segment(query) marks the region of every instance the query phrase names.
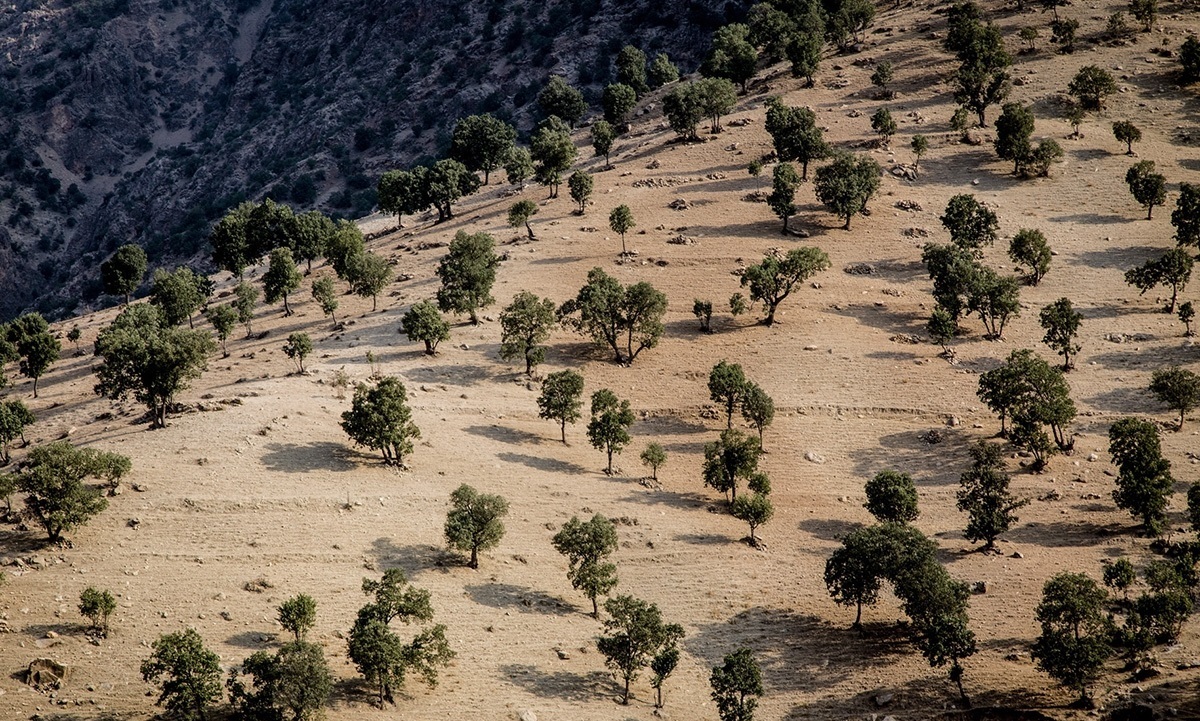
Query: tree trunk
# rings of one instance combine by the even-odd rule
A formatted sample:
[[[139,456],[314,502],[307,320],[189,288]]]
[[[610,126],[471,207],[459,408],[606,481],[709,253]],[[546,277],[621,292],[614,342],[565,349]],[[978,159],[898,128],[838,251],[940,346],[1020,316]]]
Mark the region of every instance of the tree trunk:
[[[624,693],[622,701],[622,705],[628,705],[629,701],[630,693],[630,677],[626,674],[624,681]]]
[[[194,331],[194,323],[193,318],[191,314],[189,314],[188,319],[189,325],[189,329],[193,329]]]
[[[36,398],[38,397],[38,381],[39,379],[36,375],[33,379],[33,397]]]
[[[479,324],[479,320],[477,312],[474,308],[470,312],[470,320],[473,325],[478,326]]]
[[[471,555],[469,565],[470,568],[474,569],[478,569],[478,550],[477,546],[473,546],[471,550]]]
[[[622,231],[621,235],[622,247],[622,254],[623,256],[627,255],[625,240],[625,235]]]
[[[284,303],[285,313],[285,317],[291,316],[292,312],[288,300],[288,294],[285,293],[283,297]]]
[[[783,224],[781,234],[786,235],[788,234],[788,221],[791,215],[783,215]]]
[[[845,222],[844,226],[844,230],[849,231],[851,228],[851,220],[854,213],[847,213]]]
[[[859,600],[856,605],[856,617],[854,623],[852,624],[852,628],[857,629],[861,629],[861,622],[862,604]]]
[[[1179,426],[1178,431],[1182,431],[1184,426],[1185,418],[1185,410],[1181,408],[1180,413],[1179,422]]]
[[[656,687],[656,700],[655,707],[660,709],[663,707],[662,694],[662,689],[661,685]]]
[[[598,603],[597,598],[594,594],[591,599],[593,606],[593,610],[592,615],[594,619],[598,619]]]
[[[532,373],[533,365],[532,360],[527,349],[525,356],[526,366],[526,372],[527,376],[532,377]]]
[[[377,309],[377,295],[372,295],[372,299],[373,303],[372,310],[374,313]]]
[[[531,241],[536,239],[535,235],[528,221],[526,221],[525,226],[527,230],[528,236]]]
[[[128,306],[130,301],[130,295],[131,294],[128,293],[124,294],[124,305]]]
[[[1148,209],[1147,220],[1152,220],[1153,204],[1149,204]]]
[[[613,451],[610,445],[607,452],[607,463],[606,474],[611,476],[613,473],[612,463]]]
[[[772,304],[768,306],[768,312],[767,316],[764,321],[764,325],[771,326],[775,323],[775,314],[776,306]]]
[[[565,436],[565,431],[566,421],[564,418],[561,422],[561,439],[563,444],[566,445],[567,443]]]

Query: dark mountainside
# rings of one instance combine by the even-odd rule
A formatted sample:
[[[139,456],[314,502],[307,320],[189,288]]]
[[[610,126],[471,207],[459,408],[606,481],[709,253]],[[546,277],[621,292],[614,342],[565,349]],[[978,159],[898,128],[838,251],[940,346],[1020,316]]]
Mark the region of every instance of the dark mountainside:
[[[687,72],[697,66],[713,28],[742,17],[750,2],[719,0],[480,0],[469,2],[317,0],[20,0],[0,13],[0,37],[6,61],[0,74],[0,133],[4,141],[0,172],[0,320],[32,307],[58,317],[102,299],[97,266],[116,246],[133,241],[147,248],[152,266],[207,261],[207,227],[238,201],[269,196],[353,218],[370,212],[379,173],[441,152],[456,117],[489,111],[529,130],[537,93],[551,73],[562,74],[596,101],[620,46],[634,43],[651,55],[664,50]]]

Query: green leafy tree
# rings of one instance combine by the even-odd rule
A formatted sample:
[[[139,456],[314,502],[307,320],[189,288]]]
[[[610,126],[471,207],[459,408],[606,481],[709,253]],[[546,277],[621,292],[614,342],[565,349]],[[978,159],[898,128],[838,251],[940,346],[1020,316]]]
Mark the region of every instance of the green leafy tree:
[[[1127,145],[1127,155],[1134,155],[1132,148],[1133,143],[1140,142],[1142,138],[1142,132],[1131,121],[1125,120],[1123,121],[1117,121],[1112,124],[1112,129],[1115,139]]]
[[[663,97],[663,112],[674,132],[686,140],[693,141],[698,141],[697,126],[705,116],[700,105],[699,94],[694,83],[688,85],[675,87]]]
[[[891,97],[895,94],[888,90],[888,86],[894,79],[894,67],[892,63],[888,61],[882,61],[876,65],[874,70],[870,78],[872,84],[879,88],[885,97]]]
[[[423,176],[425,193],[431,205],[437,209],[440,222],[453,218],[453,203],[475,192],[480,184],[478,177],[459,161],[452,159],[444,159],[435,162]]]
[[[0,328],[7,344],[12,349],[4,355],[13,355],[18,362],[19,372],[24,376],[33,380],[33,397],[38,398],[38,382],[40,378],[61,355],[61,343],[51,332],[48,322],[36,311],[22,315]]]
[[[756,534],[757,528],[768,523],[774,514],[774,508],[766,493],[755,492],[750,494],[744,494],[732,502],[730,508],[730,515],[749,524],[750,534],[748,541],[751,546],[757,547],[759,543]]]
[[[1056,141],[1049,139],[1044,139],[1034,148],[1021,168],[1021,177],[1049,177],[1053,164],[1061,162],[1065,153],[1062,148]]]
[[[586,211],[586,205],[593,192],[594,184],[593,178],[589,173],[582,171],[575,171],[568,179],[568,187],[571,199],[579,204],[578,214],[583,215]]]
[[[649,91],[647,80],[647,58],[644,52],[633,46],[627,44],[619,52],[615,60],[615,65],[617,82],[633,89],[639,97]]]
[[[736,317],[748,312],[749,306],[743,294],[736,292],[730,296],[729,304],[731,315]]]
[[[82,332],[77,324],[70,329],[66,335],[67,340],[72,343],[74,347],[78,350],[78,343],[82,336]]]
[[[220,342],[224,357],[229,357],[229,352],[227,346],[227,341],[238,321],[238,312],[232,304],[225,304],[217,306],[212,306],[206,311],[205,316],[212,325]]]
[[[700,332],[705,333],[712,333],[711,323],[713,311],[713,306],[712,302],[698,299],[694,299],[693,308],[693,314],[700,322]]]
[[[293,332],[289,336],[283,347],[285,355],[293,360],[297,363],[298,371],[303,374],[304,372],[304,359],[313,351],[313,345],[310,337],[306,333],[298,332]]]
[[[155,306],[142,304],[128,307],[97,337],[95,354],[103,360],[96,372],[98,380],[94,391],[99,395],[117,400],[131,396],[152,411],[151,428],[165,428],[167,410],[178,394],[189,387],[190,381],[198,379],[207,367],[207,357],[217,349],[208,332],[182,329],[166,321],[162,312]]]
[[[740,85],[743,93],[747,91],[748,82],[756,72],[758,60],[758,51],[749,39],[750,29],[745,24],[736,23],[721,27],[713,34],[710,52],[701,67],[701,73],[707,77],[723,78]]]
[[[927,322],[926,327],[931,339],[942,347],[944,356],[949,356],[950,350],[948,344],[958,333],[958,326],[957,322],[948,310],[941,305],[937,305],[932,312],[930,318]]]
[[[348,264],[347,271],[347,279],[353,292],[360,297],[372,299],[372,311],[377,311],[377,295],[383,291],[392,277],[392,271],[388,262],[380,256],[367,250],[351,258]]]
[[[759,438],[759,447],[764,453],[763,440],[763,430],[773,422],[775,411],[773,400],[763,389],[753,382],[747,382],[741,402],[741,413],[745,421],[749,423],[757,430]]]
[[[1185,336],[1191,337],[1196,334],[1192,329],[1191,325],[1196,316],[1196,312],[1192,302],[1188,301],[1179,305],[1177,314],[1181,322],[1185,324]]]
[[[1142,26],[1144,32],[1150,31],[1157,17],[1157,0],[1130,0],[1130,11],[1133,16]]]
[[[876,134],[880,136],[880,142],[882,147],[887,148],[890,142],[891,137],[895,134],[898,128],[897,124],[891,115],[889,110],[885,108],[880,108],[871,116],[871,128]]]
[[[576,159],[578,152],[570,135],[569,129],[561,121],[556,123],[553,118],[536,131],[531,140],[530,156],[534,163],[534,176],[538,182],[550,189],[550,198],[557,198],[562,174],[568,170]]]
[[[726,655],[722,664],[713,668],[710,677],[711,695],[717,706],[718,715],[722,721],[752,721],[760,698],[764,692],[760,669],[749,648],[741,648],[734,652]]]
[[[101,279],[107,294],[124,296],[124,303],[128,305],[131,295],[142,284],[147,268],[147,256],[141,247],[131,244],[122,245],[108,260],[101,264]]]
[[[234,289],[234,300],[232,304],[237,313],[238,321],[246,327],[248,339],[252,334],[252,325],[254,314],[254,309],[259,296],[259,291],[251,284],[241,281]]]
[[[996,539],[1011,528],[1019,519],[1015,512],[1029,503],[1029,499],[1016,498],[1009,490],[1010,477],[1004,470],[1001,447],[981,440],[969,448],[972,461],[972,467],[960,476],[960,489],[957,493],[957,509],[968,514],[968,522],[965,531],[966,538],[972,542],[985,541],[982,551],[987,552],[994,550]]]
[[[817,198],[832,212],[839,217],[845,219],[844,229],[849,230],[852,217],[865,211],[868,202],[879,189],[881,169],[879,165],[872,157],[847,154],[840,154],[828,165],[822,167],[817,170],[814,183]]]
[[[1089,688],[1098,678],[1105,662],[1113,652],[1108,641],[1110,633],[1104,614],[1107,594],[1095,581],[1083,574],[1065,572],[1052,577],[1044,586],[1042,599],[1037,608],[1036,617],[1041,626],[1041,633],[1035,642],[1031,653],[1038,668],[1063,685],[1079,693],[1080,702],[1090,703]]]
[[[305,594],[298,594],[282,603],[277,609],[277,620],[284,630],[293,634],[295,641],[303,641],[308,631],[315,627],[317,604],[312,597]]]
[[[611,165],[609,158],[616,136],[616,132],[611,124],[604,120],[598,120],[592,126],[590,133],[594,155],[596,157],[603,156],[605,159],[605,167],[610,169]]]
[[[275,303],[282,300],[284,305],[284,316],[291,316],[293,312],[290,308],[288,298],[291,292],[299,288],[302,278],[296,266],[290,250],[286,248],[277,248],[271,252],[268,270],[263,274],[264,297],[267,303]]]
[[[449,340],[450,335],[449,324],[444,320],[436,307],[428,301],[421,301],[410,307],[401,320],[401,331],[413,342],[423,342],[425,346],[425,353],[429,355],[435,354],[437,346],[441,341]]]
[[[1004,329],[1009,319],[1019,316],[1020,307],[1019,296],[1019,283],[1015,277],[1001,276],[990,268],[981,267],[975,275],[967,296],[967,307],[969,311],[976,313],[984,324],[986,332],[985,337],[994,340],[999,340],[1003,338]]]
[[[1038,285],[1048,271],[1052,257],[1052,252],[1043,233],[1039,230],[1033,229],[1020,229],[1009,242],[1008,256],[1013,262],[1028,269],[1026,276],[1031,285]]]
[[[491,549],[498,545],[505,531],[502,519],[508,512],[508,503],[502,496],[478,493],[472,486],[463,483],[450,495],[451,509],[447,514],[443,532],[449,546],[457,550],[470,553],[469,568],[478,569],[478,551]]]
[[[766,255],[759,264],[747,267],[742,276],[741,285],[749,288],[751,302],[763,302],[766,312],[765,325],[774,325],[777,308],[792,292],[796,286],[830,267],[829,257],[816,246],[790,249],[783,257],[773,254]]]
[[[1010,418],[1024,423],[1023,436],[1011,439],[1016,445],[1038,445],[1029,448],[1039,465],[1044,464],[1044,451],[1038,438],[1031,438],[1030,434],[1043,434],[1042,427],[1049,425],[1053,431],[1055,441],[1060,449],[1068,450],[1072,443],[1066,436],[1066,426],[1075,416],[1076,410],[1069,394],[1069,388],[1060,369],[1052,367],[1031,350],[1021,349],[1011,353],[1003,365],[980,375],[978,397],[1001,418],[1001,435],[1006,435],[1005,420]]]
[[[1043,308],[1039,315],[1040,323],[1045,332],[1042,342],[1064,357],[1063,370],[1068,371],[1074,367],[1073,355],[1078,353],[1082,347],[1077,343],[1078,332],[1082,321],[1082,315],[1075,310],[1070,300],[1064,297]]]
[[[704,485],[724,494],[732,501],[736,501],[739,481],[745,480],[752,492],[768,493],[770,489],[770,481],[766,474],[758,471],[758,463],[762,453],[757,440],[736,429],[726,429],[721,435],[718,441],[707,444],[704,449],[705,459],[702,468],[702,474]]]
[[[876,12],[875,3],[870,0],[827,0],[822,2],[826,15],[826,20],[824,24],[826,37],[842,51],[850,49],[853,44],[862,44],[865,40],[865,32],[873,20]]]
[[[332,220],[320,212],[314,210],[295,216],[295,232],[291,249],[296,260],[305,262],[307,266],[307,273],[311,273],[313,261],[324,256],[326,245],[329,239],[336,232],[336,226]]]
[[[915,520],[919,515],[917,491],[912,477],[908,474],[890,470],[886,470],[877,474],[865,484],[866,501],[863,506],[880,522],[908,523]]]
[[[1028,163],[1033,152],[1031,138],[1035,125],[1035,119],[1031,110],[1019,102],[1010,102],[1003,105],[1001,114],[995,122],[996,136],[994,147],[999,158],[1014,162],[1014,174],[1021,173]]]
[[[467,313],[473,325],[479,325],[478,311],[494,302],[494,298],[490,295],[500,260],[494,252],[494,239],[486,233],[469,234],[459,230],[450,244],[448,253],[435,271],[443,283],[437,294],[438,307],[444,312]]]
[[[1136,575],[1134,567],[1128,558],[1122,557],[1112,561],[1105,561],[1103,570],[1102,579],[1105,586],[1116,591],[1120,591],[1127,600],[1128,590],[1136,581]]]
[[[1023,42],[1027,43],[1027,47],[1023,52],[1031,54],[1037,52],[1037,40],[1040,36],[1038,29],[1033,26],[1026,26],[1019,31],[1018,36]]]
[[[598,618],[598,596],[608,594],[618,583],[616,565],[607,560],[619,545],[614,524],[603,515],[597,514],[584,523],[574,516],[552,537],[552,544],[557,551],[568,558],[568,578],[575,589],[581,591],[592,603],[593,608],[592,617]]]
[[[998,220],[994,212],[969,194],[960,194],[952,197],[948,203],[945,212],[941,217],[942,225],[949,231],[952,241],[956,246],[968,250],[977,258],[982,256],[981,247],[992,245],[997,238]]]
[[[650,89],[656,89],[679,80],[680,74],[677,68],[666,53],[658,53],[650,64],[647,71],[647,81]]]
[[[232,707],[241,718],[266,719],[283,719],[285,714],[295,721],[309,721],[319,718],[333,691],[333,678],[320,646],[302,641],[294,641],[286,644],[275,654],[260,650],[244,660],[239,668],[232,669],[227,683]],[[250,690],[242,680],[242,675],[249,676]]]
[[[1126,283],[1139,289],[1141,295],[1160,285],[1170,286],[1173,295],[1163,312],[1174,313],[1179,293],[1185,289],[1190,279],[1194,263],[1193,257],[1184,249],[1177,247],[1168,251],[1158,258],[1150,260],[1142,265],[1129,270],[1125,274]]]
[[[109,619],[116,610],[117,606],[115,599],[109,591],[90,586],[81,593],[78,608],[81,615],[90,621],[92,630],[106,637],[109,631]]]
[[[1162,457],[1160,438],[1157,426],[1152,422],[1128,416],[1113,423],[1109,431],[1109,451],[1119,471],[1113,496],[1118,507],[1141,519],[1143,532],[1149,535],[1159,535],[1165,527],[1166,512],[1175,481],[1171,474],[1171,462]]]
[[[1103,104],[1106,97],[1117,92],[1117,86],[1111,73],[1095,65],[1088,65],[1079,70],[1068,85],[1068,93],[1076,97],[1081,106],[1087,109],[1099,110],[1103,108]]]
[[[976,277],[982,271],[973,251],[954,244],[931,244],[924,246],[922,260],[933,283],[932,295],[938,307],[946,312],[952,322],[952,326],[947,326],[947,330],[952,331],[951,337],[958,332],[958,321],[967,309],[969,296],[977,288]]]
[[[740,365],[722,360],[715,365],[710,372],[708,383],[711,400],[724,406],[727,416],[727,429],[732,428],[732,418],[735,410],[744,400],[748,382]]]
[[[192,316],[206,300],[202,290],[203,278],[190,268],[180,266],[173,273],[160,268],[152,275],[151,303],[161,309],[169,325],[178,325],[187,319],[189,327],[193,327]]]
[[[790,163],[782,162],[775,166],[773,173],[772,186],[772,192],[767,200],[768,205],[775,214],[783,220],[782,234],[786,235],[789,231],[789,219],[798,211],[795,202],[795,194],[802,179]]]
[[[322,275],[312,280],[311,295],[321,308],[323,314],[330,317],[336,325],[336,311],[339,306],[334,281],[330,276]]]
[[[521,185],[534,174],[533,160],[529,150],[522,147],[514,147],[506,159],[504,166],[507,181],[513,185]]]
[[[1181,66],[1181,79],[1186,84],[1200,80],[1200,39],[1194,34],[1189,34],[1180,48],[1179,55]]]
[[[412,414],[407,402],[407,392],[403,383],[395,377],[384,377],[374,386],[359,384],[355,390],[351,409],[342,413],[341,427],[356,444],[381,452],[386,463],[404,466],[404,455],[412,453],[414,440],[420,438],[420,430],[412,420]]]
[[[662,689],[665,682],[673,673],[677,667],[680,657],[680,653],[676,645],[668,644],[663,647],[650,662],[650,666],[652,674],[651,685],[655,690],[656,694],[655,707],[660,709],[664,706]]]
[[[338,278],[345,280],[348,276],[349,266],[352,260],[365,251],[364,238],[360,229],[353,222],[346,220],[340,220],[335,225],[331,235],[327,240],[324,252],[327,260]]]
[[[555,305],[550,299],[542,299],[526,290],[515,295],[511,304],[500,313],[501,333],[500,358],[509,361],[520,358],[524,361],[526,374],[532,377],[534,368],[545,360],[545,343],[555,322]]]
[[[1175,241],[1181,246],[1200,247],[1200,184],[1193,184],[1184,182],[1180,184],[1180,194],[1176,202],[1176,208],[1172,212],[1171,221],[1175,231]]]
[[[429,209],[432,203],[429,197],[426,180],[427,168],[422,167],[411,170],[394,170],[383,173],[377,187],[378,204],[381,211],[396,214],[398,227],[403,227],[402,219],[404,215],[414,215]],[[501,163],[508,158],[507,154],[501,158]],[[513,149],[510,141],[509,152]],[[328,232],[332,234],[332,226]]]
[[[1155,171],[1155,161],[1145,160],[1134,165],[1127,171],[1125,179],[1132,195],[1142,206],[1147,208],[1147,220],[1152,219],[1153,208],[1157,205],[1164,205],[1166,198],[1166,183],[1165,176]]]
[[[591,400],[591,417],[587,429],[587,436],[593,447],[607,454],[606,474],[610,475],[614,472],[612,462],[614,453],[620,453],[631,440],[628,430],[636,420],[628,400],[619,400],[613,392],[607,389],[601,389],[593,394]]]
[[[762,48],[762,55],[769,65],[784,60],[786,47],[789,40],[797,31],[797,25],[789,13],[770,3],[759,3],[750,8],[746,23],[749,30],[748,39],[755,47]]]
[[[930,568],[944,572],[935,562],[936,545],[915,528],[907,524],[884,523],[851,531],[843,539],[843,545],[832,554],[825,566],[825,582],[832,599],[840,605],[856,607],[856,619],[852,627],[861,629],[861,613],[863,605],[872,605],[877,601],[882,579],[892,580],[901,599],[913,596],[919,599],[926,596],[920,593],[922,581],[929,581]]]
[[[563,77],[556,75],[552,75],[544,88],[540,91],[537,99],[540,107],[545,117],[554,116],[560,118],[573,128],[587,111],[587,104],[581,92],[577,89],[569,85]]]
[[[456,124],[451,137],[450,155],[472,172],[480,171],[484,172],[484,184],[489,184],[491,172],[501,167],[514,145],[517,131],[509,124],[488,114],[470,116],[460,119]]]
[[[543,381],[541,393],[537,401],[539,408],[539,417],[559,421],[562,441],[566,445],[565,430],[567,423],[574,423],[581,417],[582,397],[584,382],[583,376],[574,371],[564,370],[547,375]]]
[[[6,465],[11,461],[10,444],[19,437],[23,437],[25,429],[36,421],[32,413],[20,399],[8,399],[0,402],[0,465]],[[9,494],[4,494],[6,498]]]
[[[298,229],[294,212],[288,206],[277,203],[269,198],[250,208],[245,228],[246,238],[250,251],[250,256],[253,264],[273,250],[279,248],[287,248],[294,252],[295,242]]]
[[[657,474],[659,468],[666,464],[667,460],[667,453],[659,443],[650,443],[642,453],[640,459],[643,465],[651,468],[653,480],[658,481]]]
[[[790,63],[793,77],[806,79],[806,87],[812,88],[815,84],[815,75],[819,68],[823,53],[824,39],[820,33],[814,32],[798,32],[791,38],[786,47],[787,58]]]
[[[624,682],[622,704],[628,704],[630,696],[630,684],[663,648],[676,645],[685,633],[680,625],[664,623],[658,607],[654,604],[627,596],[617,596],[606,601],[605,610],[609,617],[604,621],[604,634],[597,639],[597,648],[605,658],[605,664],[615,672]]]
[[[634,88],[619,82],[605,86],[602,96],[602,105],[604,112],[604,119],[616,128],[628,129],[628,117],[636,105],[638,95]]]
[[[975,113],[980,127],[986,127],[986,109],[992,105],[1004,101],[1012,87],[1008,69],[1012,64],[1012,58],[1005,48],[1000,28],[992,24],[984,24],[976,21],[967,24],[957,56],[961,63],[954,76],[954,98],[963,108]]]
[[[708,77],[698,80],[689,86],[696,107],[700,113],[701,117],[708,118],[710,122],[710,132],[715,134],[721,132],[720,118],[733,110],[736,104],[737,92],[732,82],[722,77]]]
[[[622,243],[622,256],[627,255],[625,240],[625,234],[636,226],[631,209],[626,205],[622,204],[613,209],[610,213],[609,220],[610,229],[614,232],[620,234]]]
[[[921,158],[929,151],[929,143],[927,137],[921,134],[913,135],[911,142],[911,148],[915,158],[914,168],[919,175],[920,170],[919,165]]]
[[[625,286],[599,268],[593,268],[588,275],[587,284],[580,290],[576,298],[567,301],[559,308],[558,315],[564,325],[592,338],[597,345],[606,345],[614,352],[616,363],[631,364],[642,350],[655,347],[665,330],[662,322],[667,306],[666,296],[645,281]]]
[[[1200,376],[1189,370],[1175,366],[1158,370],[1153,373],[1149,389],[1156,399],[1171,409],[1179,411],[1179,422],[1177,430],[1182,431],[1186,414],[1200,405]]]
[[[809,163],[827,157],[831,152],[816,121],[816,115],[811,109],[804,107],[791,107],[784,105],[776,96],[767,100],[766,131],[771,135],[776,155],[781,162],[799,162],[801,166],[800,181],[807,181]]]
[[[381,581],[363,579],[363,593],[375,599],[360,609],[348,639],[348,655],[369,684],[377,689],[379,705],[392,698],[393,688],[402,684],[410,673],[417,673],[431,687],[436,685],[439,668],[446,667],[455,655],[445,637],[445,627],[441,624],[426,627],[406,644],[389,626],[396,619],[407,625],[418,622],[427,623],[434,618],[429,591],[411,586],[402,569],[387,569]]]
[[[194,629],[189,628],[183,631],[160,636],[152,645],[153,654],[141,663],[140,671],[144,681],[160,686],[160,694],[156,703],[185,718],[207,719],[209,708],[219,702],[222,697],[220,657],[204,646],[202,639]]]
[[[213,227],[209,235],[209,242],[212,247],[212,261],[223,270],[227,270],[240,279],[243,275],[246,267],[256,262],[263,255],[251,246],[247,230],[252,210],[257,206],[252,202],[245,202],[228,211]]]

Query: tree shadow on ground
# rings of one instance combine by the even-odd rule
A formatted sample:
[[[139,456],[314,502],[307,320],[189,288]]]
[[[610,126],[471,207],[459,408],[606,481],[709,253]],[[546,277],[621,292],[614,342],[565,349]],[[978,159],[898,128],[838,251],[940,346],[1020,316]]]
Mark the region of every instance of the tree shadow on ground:
[[[870,304],[857,303],[832,307],[825,311],[847,318],[855,319],[862,325],[881,330],[888,333],[924,335],[927,318],[914,312],[899,312]]]
[[[244,631],[228,637],[225,641],[226,644],[240,648],[251,649],[262,649],[268,647],[276,641],[275,634],[263,632],[249,631]]]
[[[1116,224],[1121,225],[1136,222],[1137,218],[1111,214],[1088,213],[1079,213],[1049,217],[1045,220],[1056,223],[1068,223],[1082,225],[1111,225]]]
[[[959,473],[969,465],[967,448],[977,437],[961,428],[948,428],[930,423],[929,429],[906,431],[882,436],[875,446],[855,452],[854,473],[865,480],[884,470],[893,470],[913,474],[918,487],[934,485],[949,485],[957,483]],[[943,440],[933,445],[922,437],[933,430],[937,430]]]
[[[463,430],[468,433],[504,443],[516,445],[539,445],[548,440],[541,435],[518,429],[493,424],[491,425],[479,425],[467,426]]]
[[[682,534],[676,534],[673,538],[674,541],[693,545],[706,546],[726,545],[732,543],[733,539],[726,535],[707,533],[684,533]]]
[[[17,529],[6,531],[0,539],[0,553],[7,555],[21,555],[40,551],[54,553],[58,551],[56,545],[51,543],[43,532],[38,529],[32,527],[25,531]]]
[[[557,459],[510,452],[497,453],[497,459],[505,462],[521,464],[539,470],[553,473],[572,474],[590,473],[590,469],[585,468],[573,462]]]
[[[1098,410],[1109,412],[1130,413],[1152,413],[1160,410],[1159,405],[1145,389],[1138,387],[1122,386],[1082,399],[1084,403]]]
[[[649,505],[664,505],[681,509],[690,509],[703,508],[716,502],[716,501],[698,493],[669,491],[665,490],[647,490],[617,499],[621,502],[634,502]]]
[[[1048,522],[1033,522],[1022,523],[1009,530],[1005,535],[1010,542],[1037,545],[1048,548],[1059,548],[1101,546],[1113,537],[1129,533],[1130,529],[1126,526],[1117,524],[1102,524],[1085,521],[1079,522],[1060,521]]]
[[[490,583],[464,586],[464,591],[471,600],[481,605],[503,610],[515,610],[522,613],[535,613],[557,615],[575,615],[579,610],[573,605],[555,596],[526,587],[501,583]]]
[[[1135,246],[1112,246],[1105,248],[1083,251],[1068,259],[1068,264],[1100,269],[1112,269],[1124,271],[1142,264],[1162,254],[1160,250],[1142,245]]]
[[[1147,351],[1138,351],[1131,349],[1125,352],[1113,352],[1097,354],[1087,358],[1088,363],[1094,362],[1103,367],[1113,369],[1121,369],[1133,366],[1146,366],[1150,370],[1176,365],[1182,365],[1196,362],[1200,355],[1200,348],[1182,346],[1158,347],[1151,352]],[[1147,399],[1151,398],[1147,391]]]
[[[379,538],[372,542],[372,552],[375,556],[376,575],[380,575],[385,570],[391,568],[401,568],[411,578],[424,571],[437,569],[442,573],[449,573],[448,567],[460,565],[458,557],[442,548],[426,544],[415,544],[404,546],[398,546],[389,538]]]
[[[359,464],[354,461],[360,461],[366,458],[365,454],[349,449],[346,445],[325,441],[316,441],[303,444],[289,443],[268,443],[265,447],[266,451],[260,459],[266,469],[288,473],[302,473],[315,471],[346,472],[355,470]]]
[[[600,696],[616,692],[612,676],[602,671],[579,673],[567,671],[546,671],[528,664],[505,664],[498,669],[503,679],[512,685],[540,698],[557,699],[573,702],[582,702],[591,701]]]
[[[813,518],[801,521],[798,525],[799,530],[809,533],[820,540],[831,541],[840,541],[846,534],[864,527],[863,523],[842,520]]]
[[[913,652],[905,637],[867,637],[849,629],[849,624],[838,626],[818,617],[777,609],[755,607],[742,612],[725,621],[704,625],[682,642],[687,650],[710,666],[718,665],[726,654],[740,647],[751,647],[761,668],[765,684],[771,689],[788,692],[818,692],[863,673],[879,673],[881,669],[896,662],[898,657]]]

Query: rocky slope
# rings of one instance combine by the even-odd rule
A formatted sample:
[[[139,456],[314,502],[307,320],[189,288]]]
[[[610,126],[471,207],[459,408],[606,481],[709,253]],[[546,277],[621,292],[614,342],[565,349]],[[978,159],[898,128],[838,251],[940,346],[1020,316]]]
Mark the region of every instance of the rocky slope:
[[[694,67],[712,29],[745,13],[746,1],[486,0],[448,4],[403,0],[384,5],[360,0],[217,0],[22,0],[1,11],[0,134],[4,142],[0,181],[0,319],[32,306],[58,316],[101,300],[96,267],[113,248],[130,241],[146,246],[154,264],[202,259],[206,226],[236,202],[268,193],[301,206],[347,215],[360,215],[373,207],[375,180],[380,170],[437,153],[456,117],[490,111],[528,127],[535,95],[550,73],[561,73],[596,96],[610,74],[610,58],[626,42],[672,54],[686,68]]]

